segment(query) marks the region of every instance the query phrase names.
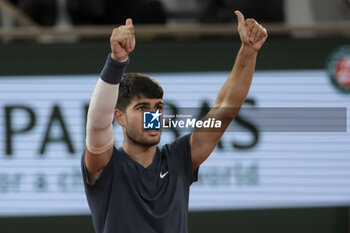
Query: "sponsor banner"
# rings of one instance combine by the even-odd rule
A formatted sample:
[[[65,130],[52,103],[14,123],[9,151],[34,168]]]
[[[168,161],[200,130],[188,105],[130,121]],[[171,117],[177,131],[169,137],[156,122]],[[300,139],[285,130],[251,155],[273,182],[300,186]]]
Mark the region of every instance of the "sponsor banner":
[[[190,203],[190,210],[211,210],[251,208],[274,208],[304,206],[348,206],[350,202],[350,138],[348,124],[350,103],[348,95],[334,87],[326,71],[317,70],[256,72],[247,100],[233,123],[234,129],[225,133],[210,157],[200,168],[199,181],[191,186]],[[81,154],[84,148],[86,114],[89,100],[97,80],[97,75],[83,75],[81,76],[52,76],[0,77],[0,216],[55,215],[88,214],[89,211],[83,188],[80,167]],[[209,72],[207,73],[183,73],[151,74],[163,87],[165,92],[164,99],[166,109],[177,109],[178,116],[186,118],[189,113],[186,109],[192,111],[192,116],[199,120],[213,106],[218,92],[228,76],[228,72]],[[169,142],[179,136],[189,132],[185,130],[164,130],[160,145]],[[120,146],[123,140],[121,128],[115,125],[115,145]],[[145,115],[144,123],[150,123],[153,117],[159,117],[156,110]]]

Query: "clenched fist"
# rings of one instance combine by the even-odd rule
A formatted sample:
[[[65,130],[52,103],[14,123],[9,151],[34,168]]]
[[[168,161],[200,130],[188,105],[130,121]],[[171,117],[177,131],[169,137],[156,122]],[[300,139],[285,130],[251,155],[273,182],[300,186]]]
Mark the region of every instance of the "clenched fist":
[[[112,54],[112,58],[118,61],[125,61],[128,57],[129,54],[134,50],[136,42],[134,32],[134,27],[131,19],[127,19],[125,25],[119,27],[114,29],[112,34],[110,38],[110,42]]]
[[[252,19],[245,19],[243,15],[240,11],[236,10],[235,13],[237,15],[238,21],[238,30],[241,40],[243,44],[252,48],[256,51],[259,51],[262,46],[266,40],[268,35],[266,29],[259,24],[258,24],[256,20]]]

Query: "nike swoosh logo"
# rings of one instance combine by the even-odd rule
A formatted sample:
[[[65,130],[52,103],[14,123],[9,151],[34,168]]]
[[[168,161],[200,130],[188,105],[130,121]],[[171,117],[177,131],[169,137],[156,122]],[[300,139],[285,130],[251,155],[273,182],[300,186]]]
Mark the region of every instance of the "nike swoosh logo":
[[[162,174],[162,172],[160,172],[160,178],[162,179],[168,174],[168,170],[166,173]]]

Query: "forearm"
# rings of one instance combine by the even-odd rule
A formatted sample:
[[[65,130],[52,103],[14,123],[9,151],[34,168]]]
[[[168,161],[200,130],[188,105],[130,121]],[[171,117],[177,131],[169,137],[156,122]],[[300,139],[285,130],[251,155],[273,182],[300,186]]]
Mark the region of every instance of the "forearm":
[[[231,72],[228,78],[219,92],[215,103],[215,107],[239,108],[243,104],[246,97],[248,93],[252,80],[255,68],[256,61],[257,55],[257,51],[250,48],[242,45],[237,55],[235,63]]]
[[[111,61],[109,57],[105,66],[97,83],[91,98],[87,118],[86,133],[87,131],[86,144],[90,152],[101,152],[113,142],[113,128],[112,123],[114,116],[114,111],[118,95],[119,84],[127,64],[127,62],[121,62]]]
[[[90,151],[96,154],[103,152],[112,142],[114,140],[112,123],[113,119],[114,106],[115,106],[117,100],[118,88],[119,84],[113,85],[107,83],[100,79],[99,79],[96,86],[91,99],[88,112],[87,118],[86,133],[86,144],[89,150]]]
[[[100,79],[99,79],[93,92],[89,107],[88,113],[87,124],[90,128],[105,129],[111,125],[113,118],[113,114],[115,106],[117,99],[119,84],[112,85],[107,83]]]

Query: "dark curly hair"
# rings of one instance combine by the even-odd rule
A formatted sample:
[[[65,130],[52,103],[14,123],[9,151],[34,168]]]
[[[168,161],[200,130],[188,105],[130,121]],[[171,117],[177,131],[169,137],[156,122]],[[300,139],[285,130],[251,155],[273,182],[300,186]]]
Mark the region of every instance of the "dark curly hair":
[[[125,111],[128,106],[133,98],[137,97],[144,97],[154,99],[160,98],[161,100],[163,97],[163,90],[159,83],[151,77],[144,74],[138,73],[129,73],[124,75],[122,80],[119,86],[119,90],[116,108],[122,110],[120,111]]]

